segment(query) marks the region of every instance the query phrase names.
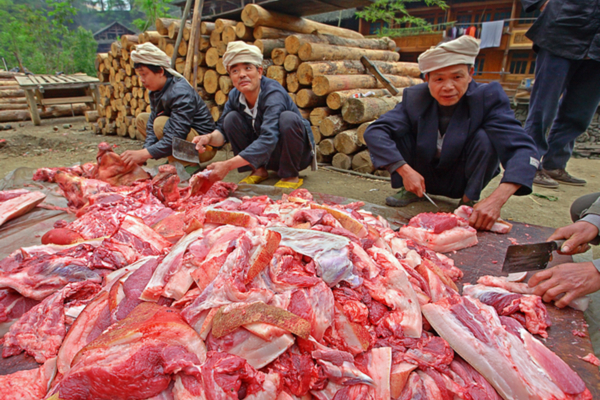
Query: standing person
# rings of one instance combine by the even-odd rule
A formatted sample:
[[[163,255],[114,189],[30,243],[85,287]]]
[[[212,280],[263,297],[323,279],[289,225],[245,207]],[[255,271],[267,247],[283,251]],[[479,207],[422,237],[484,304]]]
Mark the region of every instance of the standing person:
[[[575,139],[587,129],[600,102],[600,0],[522,0],[524,11],[529,12],[540,9],[542,13],[525,35],[534,42],[534,49],[537,53],[535,69],[535,81],[531,95],[528,117],[525,124],[525,130],[535,141],[538,151],[538,156],[542,161],[533,183],[548,188],[557,188],[560,183],[579,186],[584,186],[586,181],[570,175],[566,170],[567,162],[571,156]]]
[[[252,171],[250,175],[243,179],[240,183],[257,184],[268,178],[268,170],[275,170],[280,179],[274,186],[295,189],[301,186],[303,182],[298,173],[309,166],[314,159],[314,142],[309,122],[304,119],[286,91],[278,82],[263,76],[262,53],[258,47],[238,41],[228,43],[223,60],[235,89],[230,92],[221,117],[217,124],[217,129],[208,135],[194,138],[198,151],[202,153],[206,145],[221,146],[226,142],[230,142],[235,156],[228,160],[211,164],[206,168],[212,170],[211,180],[221,180],[232,170],[236,168],[241,172]]]
[[[538,163],[534,144],[515,117],[506,94],[498,83],[478,84],[472,78],[474,61],[479,51],[479,41],[471,36],[464,36],[441,44],[421,54],[418,60],[420,70],[425,76],[426,83],[404,89],[402,102],[370,125],[364,136],[375,168],[385,167],[390,173],[392,188],[401,188],[397,194],[386,199],[386,205],[402,207],[416,201],[422,201],[424,192],[460,199],[461,204],[475,205],[469,222],[476,229],[489,230],[500,215],[501,208],[512,194],[525,195],[531,193],[531,185]],[[501,183],[489,197],[475,204],[480,198],[481,192],[499,172],[500,162],[505,170]]]
[[[138,131],[144,139],[144,150],[128,150],[122,154],[122,159],[128,163],[143,164],[149,159],[157,159],[168,157],[170,163],[175,160],[172,156],[172,138],[177,137],[190,141],[196,136],[205,135],[213,131],[215,127],[215,123],[205,104],[198,94],[181,74],[170,68],[170,59],[165,53],[151,43],[145,43],[137,46],[131,53],[131,57],[134,62],[134,67],[144,87],[150,90],[150,99],[151,113],[141,113],[136,119],[136,124]],[[207,161],[213,158],[217,151],[213,150],[206,154],[202,161]]]
[[[539,272],[532,276],[528,283],[535,290],[535,294],[542,297],[546,303],[556,299],[558,295],[565,294],[562,298],[555,303],[557,307],[563,307],[569,304],[572,300],[600,290],[600,258],[590,262],[571,263],[561,264]],[[571,205],[571,216],[573,224],[557,229],[547,240],[566,240],[560,251],[565,254],[575,254],[584,252],[589,248],[589,244],[600,245],[600,191],[580,197]]]

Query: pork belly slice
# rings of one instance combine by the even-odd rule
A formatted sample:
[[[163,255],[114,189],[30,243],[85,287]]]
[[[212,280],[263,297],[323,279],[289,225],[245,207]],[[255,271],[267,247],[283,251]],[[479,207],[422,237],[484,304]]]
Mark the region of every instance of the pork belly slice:
[[[477,299],[483,303],[493,307],[499,315],[513,317],[532,334],[538,334],[545,339],[549,336],[545,329],[552,325],[546,308],[543,303],[541,297],[534,295],[527,295],[512,293],[501,288],[485,286],[480,284],[474,285],[465,284],[463,288],[463,294]]]
[[[29,212],[45,199],[46,195],[41,192],[30,192],[23,189],[7,191],[0,191],[0,226],[2,226],[5,222],[23,215]]]
[[[509,233],[512,229],[512,225],[508,222],[501,219],[498,219],[493,225],[490,231],[495,233],[504,234]],[[469,220],[474,208],[464,205],[459,206],[454,212],[454,214],[465,219],[465,220]]]
[[[399,233],[401,237],[412,239],[417,243],[434,251],[444,253],[462,249],[476,245],[478,243],[476,230],[468,225],[467,220],[450,213],[421,213],[411,219],[408,224],[400,228]]]
[[[591,395],[578,375],[574,372],[557,356],[535,339],[512,318],[499,317],[493,308],[467,296],[459,296],[422,306],[423,314],[436,332],[450,344],[454,350],[485,377],[504,399],[520,400],[539,399],[591,399]],[[505,318],[511,326],[505,329],[505,322],[499,318]]]

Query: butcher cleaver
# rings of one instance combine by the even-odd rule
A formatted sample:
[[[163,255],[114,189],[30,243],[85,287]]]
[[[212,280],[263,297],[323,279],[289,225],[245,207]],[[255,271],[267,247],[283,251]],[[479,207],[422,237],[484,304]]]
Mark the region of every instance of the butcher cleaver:
[[[200,153],[196,150],[196,146],[195,144],[179,138],[175,137],[172,142],[172,153],[173,157],[179,160],[194,163],[202,163],[208,161],[213,158],[214,154],[216,150],[210,146],[205,146],[207,151]]]
[[[510,245],[507,250],[506,255],[502,269],[503,272],[512,273],[538,270],[545,269],[552,258],[552,253],[561,248],[565,240],[556,240],[547,242],[531,244],[517,245]]]

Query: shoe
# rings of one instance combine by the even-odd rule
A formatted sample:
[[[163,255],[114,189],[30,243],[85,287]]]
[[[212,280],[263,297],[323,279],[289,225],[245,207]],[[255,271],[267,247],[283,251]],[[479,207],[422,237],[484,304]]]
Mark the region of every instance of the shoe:
[[[471,200],[464,202],[462,198],[461,198],[459,202],[457,207],[464,205],[468,206],[472,208],[477,202],[478,201]]]
[[[293,190],[297,189],[301,187],[303,183],[303,179],[300,178],[298,182],[290,182],[279,180],[274,186],[276,187],[289,189],[293,189]]]
[[[412,203],[417,202],[424,201],[427,199],[424,197],[419,197],[415,194],[411,192],[406,190],[405,188],[401,188],[395,195],[387,197],[385,201],[388,206],[395,207],[404,207]]]
[[[574,177],[567,173],[565,169],[545,170],[544,168],[543,172],[548,176],[554,180],[560,183],[576,186],[585,186],[587,182],[585,180]]]
[[[258,184],[268,179],[268,177],[264,177],[256,175],[250,175],[240,181],[239,184]]]
[[[546,173],[544,170],[537,170],[533,182],[535,185],[547,188],[554,189],[558,188],[559,186],[558,182],[557,182],[548,175]]]

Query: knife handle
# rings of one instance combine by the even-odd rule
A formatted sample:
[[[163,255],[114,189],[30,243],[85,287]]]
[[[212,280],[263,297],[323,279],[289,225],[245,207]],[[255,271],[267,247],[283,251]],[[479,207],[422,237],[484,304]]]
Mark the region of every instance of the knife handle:
[[[556,251],[560,251],[560,250],[565,242],[567,241],[565,240],[554,240],[553,242],[555,245],[553,250]]]

